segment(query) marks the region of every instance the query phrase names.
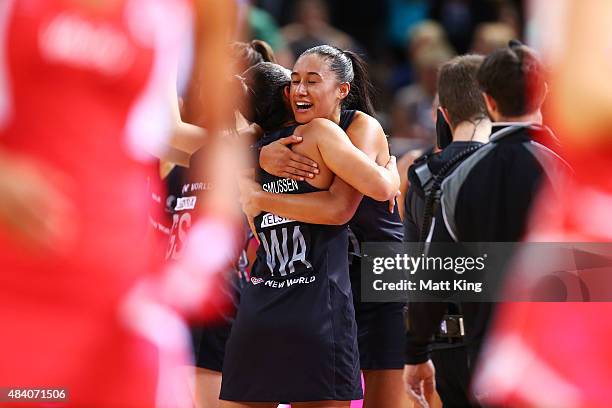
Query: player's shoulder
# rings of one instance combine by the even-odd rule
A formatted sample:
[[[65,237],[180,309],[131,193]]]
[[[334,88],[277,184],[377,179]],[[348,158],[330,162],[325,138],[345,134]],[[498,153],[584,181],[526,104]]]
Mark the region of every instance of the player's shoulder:
[[[387,145],[386,136],[384,131],[381,125],[376,118],[372,117],[372,116],[360,111],[356,111],[353,119],[346,132],[354,143],[360,143],[360,141],[371,143],[374,142],[382,147]]]
[[[301,126],[302,132],[312,132],[324,130],[337,132],[342,130],[337,124],[330,120],[325,118],[315,118],[308,123]]]
[[[355,111],[355,114],[353,120],[350,125],[348,129],[356,127],[369,129],[379,131],[384,135],[383,129],[380,123],[377,119],[372,116],[361,111]]]
[[[356,110],[354,114],[352,123],[367,124],[367,125],[376,126],[380,126],[380,124],[377,119],[376,119],[372,116],[364,112],[357,110]]]

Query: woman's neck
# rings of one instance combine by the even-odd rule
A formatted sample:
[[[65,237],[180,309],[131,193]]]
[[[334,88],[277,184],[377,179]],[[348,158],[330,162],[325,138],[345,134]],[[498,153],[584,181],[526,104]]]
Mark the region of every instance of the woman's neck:
[[[327,118],[337,124],[340,124],[341,114],[341,109],[339,106],[330,117]]]

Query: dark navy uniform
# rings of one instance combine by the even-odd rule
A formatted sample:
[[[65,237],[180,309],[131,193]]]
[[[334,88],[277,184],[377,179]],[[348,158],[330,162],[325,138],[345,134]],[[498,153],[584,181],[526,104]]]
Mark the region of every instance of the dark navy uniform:
[[[260,243],[249,283],[242,292],[241,304],[227,344],[221,392],[221,400],[264,402],[293,402],[327,400],[349,400],[362,398],[357,345],[357,334],[348,269],[348,260],[345,255],[348,244],[348,235],[346,226],[315,225],[296,221],[263,212],[254,221]],[[258,176],[263,189],[273,193],[302,194],[319,191],[308,183],[275,177],[260,169]],[[262,146],[294,133],[295,125],[265,136],[261,142]]]
[[[350,229],[349,233],[350,243],[349,251],[350,265],[350,274],[358,332],[358,337],[361,369],[402,369],[404,364],[404,338],[403,303],[395,303],[361,302],[361,266],[360,247],[362,242],[401,242],[403,237],[403,226],[398,211],[390,213],[387,202],[380,202],[364,196],[355,214],[349,223]],[[354,118],[355,110],[348,110],[341,113],[340,125],[345,132]]]
[[[165,245],[162,251],[167,262],[178,261],[183,254],[185,242],[190,228],[195,222],[195,213],[205,192],[213,188],[212,184],[200,178],[187,168],[175,166],[168,175],[165,180],[167,187],[167,195],[162,199],[160,204],[164,207],[163,216],[159,221],[151,219],[153,225],[161,235],[166,235]],[[221,287],[225,292],[225,298],[219,296],[219,319],[213,322],[192,327],[191,331],[195,366],[221,372],[225,350],[225,344],[229,335],[234,316],[240,297],[240,290],[246,281],[246,266],[248,262],[244,250],[232,271],[225,274],[227,285]],[[198,151],[192,155],[190,161],[193,165],[189,168],[194,168],[202,151]],[[230,313],[227,312],[226,299],[231,299],[233,306]]]

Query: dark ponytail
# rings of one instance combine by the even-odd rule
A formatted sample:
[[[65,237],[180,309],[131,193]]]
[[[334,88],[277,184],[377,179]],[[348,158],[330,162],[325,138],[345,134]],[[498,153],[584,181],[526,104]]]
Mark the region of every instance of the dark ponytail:
[[[347,109],[356,109],[373,116],[375,111],[373,101],[374,88],[371,82],[370,83],[366,64],[362,57],[355,53],[347,50],[343,53],[348,56],[352,63],[354,74],[354,78],[351,84],[351,89],[345,103]]]
[[[314,54],[318,55],[328,62],[330,70],[334,72],[339,82],[343,83],[346,82],[350,83],[350,92],[344,100],[342,104],[342,108],[359,110],[370,115],[374,115],[373,95],[374,89],[369,79],[365,61],[358,55],[351,51],[344,51],[336,47],[325,45],[310,48],[302,53],[300,57],[310,54]]]
[[[251,48],[255,51],[260,55],[263,60],[258,62],[268,62],[277,63],[274,53],[271,47],[267,42],[260,40],[252,40],[250,43]]]
[[[273,51],[270,45],[264,41],[260,40],[253,40],[249,43],[243,42],[235,42],[231,44],[231,53],[232,59],[236,67],[234,72],[239,73],[261,62],[271,62],[276,63],[276,59]]]

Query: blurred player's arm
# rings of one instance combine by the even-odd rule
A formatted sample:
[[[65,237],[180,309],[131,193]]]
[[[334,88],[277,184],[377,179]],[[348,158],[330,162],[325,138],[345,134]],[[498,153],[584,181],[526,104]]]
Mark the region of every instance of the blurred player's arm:
[[[234,120],[234,108],[233,103],[237,100],[231,87],[227,87],[231,72],[231,62],[229,45],[232,41],[237,19],[235,2],[230,1],[202,0],[195,0],[196,11],[195,32],[195,51],[192,78],[185,97],[183,111],[187,122],[196,123],[194,118],[205,118],[205,127],[213,135],[233,124]]]
[[[231,77],[229,46],[236,25],[235,12],[235,1],[195,0],[195,34],[193,76],[187,91],[182,112],[185,116],[185,121],[194,122],[192,118],[204,118],[203,122],[196,123],[206,129],[206,147],[191,170],[198,173],[197,177],[211,183],[214,187],[198,198],[198,218],[190,229],[187,244],[180,261],[169,268],[161,283],[164,290],[162,295],[164,303],[171,304],[183,313],[204,316],[216,308],[209,306],[219,298],[213,294],[224,292],[211,287],[236,258],[240,250],[242,233],[242,215],[237,205],[237,190],[236,185],[239,168],[244,163],[242,147],[237,138],[230,140],[222,135],[223,131],[234,125],[234,109],[231,103],[236,100],[231,88],[226,87],[226,78]]]
[[[195,0],[194,5],[195,10],[194,33],[194,60],[192,70],[193,74],[188,86],[181,114],[174,84],[170,90],[171,106],[176,125],[167,147],[191,154],[200,148],[211,138],[215,139],[221,130],[231,127],[234,110],[232,104],[234,96],[227,87],[224,78],[228,78],[228,70],[231,65],[228,46],[231,41],[236,21],[236,10],[234,2],[228,1],[219,2],[214,0]],[[199,123],[195,126],[195,118],[205,117],[205,123]],[[189,124],[182,120],[182,115]]]
[[[196,123],[205,127],[207,134],[206,148],[202,152],[204,156],[198,163],[199,168],[193,169],[203,175],[215,185],[215,189],[207,193],[203,207],[203,212],[230,219],[240,225],[240,215],[234,190],[238,171],[243,162],[246,146],[238,142],[230,143],[222,136],[224,130],[234,126],[234,103],[237,99],[232,87],[227,86],[231,73],[230,45],[236,26],[236,5],[233,1],[195,0],[196,16],[193,76],[184,101],[183,112],[186,121],[193,122],[192,118],[204,118],[204,123]]]

